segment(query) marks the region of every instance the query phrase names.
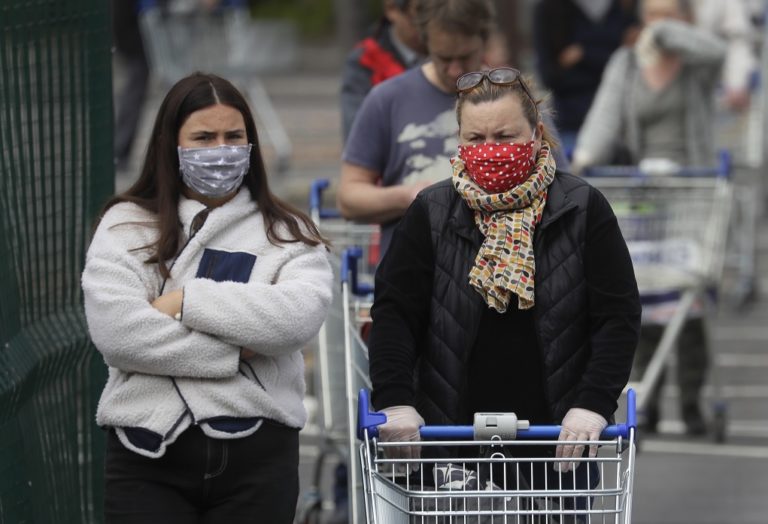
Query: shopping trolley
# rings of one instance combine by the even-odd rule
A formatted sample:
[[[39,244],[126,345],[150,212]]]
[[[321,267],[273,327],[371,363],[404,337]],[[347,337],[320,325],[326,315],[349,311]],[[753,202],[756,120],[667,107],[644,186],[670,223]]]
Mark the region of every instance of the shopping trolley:
[[[359,263],[364,251],[358,246],[343,250],[340,260],[339,276],[341,293],[335,293],[332,307],[319,336],[318,353],[319,359],[317,372],[320,376],[321,415],[326,439],[314,471],[315,484],[309,491],[309,499],[300,503],[301,518],[297,522],[320,522],[315,517],[323,512],[323,506],[331,506],[335,503],[322,499],[339,488],[321,487],[322,471],[329,453],[333,453],[346,470],[346,508],[330,508],[330,512],[337,514],[346,514],[344,521],[354,524],[364,521],[363,503],[358,454],[356,447],[355,414],[357,410],[357,391],[361,388],[371,388],[368,372],[368,352],[360,327],[370,324],[371,285],[359,280]]]
[[[312,182],[310,190],[310,215],[322,234],[331,244],[331,262],[340,285],[336,290],[328,317],[318,337],[318,377],[321,411],[324,428],[327,432],[347,435],[348,410],[346,403],[348,397],[345,385],[345,334],[349,325],[345,320],[344,291],[360,299],[356,304],[357,330],[370,323],[368,315],[373,287],[373,273],[376,267],[374,246],[378,239],[379,226],[374,224],[358,224],[343,220],[337,210],[322,207],[323,192],[330,186],[328,179],[319,179]]]
[[[284,20],[256,20],[251,18],[245,0],[225,0],[214,10],[205,9],[198,0],[141,0],[140,5],[139,26],[153,76],[166,86],[170,86],[185,76],[196,71],[219,74],[238,85],[248,97],[258,120],[261,135],[267,138],[275,151],[277,171],[287,170],[292,150],[291,141],[259,77],[265,73],[293,68],[298,60],[298,30],[291,22]]]
[[[348,522],[361,522],[363,515],[356,449],[350,444],[354,442],[354,419],[356,392],[359,387],[371,387],[368,378],[367,349],[364,341],[366,330],[370,325],[370,306],[372,301],[373,275],[376,266],[379,225],[346,222],[336,210],[322,207],[323,192],[329,187],[329,180],[319,179],[312,183],[310,193],[310,215],[322,234],[331,242],[331,263],[340,286],[335,290],[329,313],[318,335],[317,342],[317,363],[315,371],[322,429],[326,438],[315,468],[316,485],[322,476],[321,470],[330,453],[346,470]],[[307,502],[314,507],[313,513],[320,513],[322,505],[330,507],[333,503],[320,500],[335,490],[315,485],[310,491],[314,499]],[[299,522],[313,521],[307,517]]]
[[[370,310],[373,288],[369,285],[359,280],[360,261],[364,254],[363,250],[357,247],[345,249],[342,261],[342,308],[344,319],[345,406],[347,414],[348,484],[350,520],[351,523],[363,522],[362,480],[360,476],[360,465],[356,442],[356,417],[358,401],[358,392],[362,389],[368,389],[372,387],[369,376],[369,357],[367,344],[363,337],[362,327],[371,324]]]
[[[627,396],[627,423],[606,427],[598,442],[578,441],[584,445],[597,445],[601,448],[596,457],[557,459],[549,452],[556,444],[561,426],[532,426],[510,414],[475,414],[474,426],[422,426],[420,442],[383,442],[378,440],[378,426],[386,422],[386,415],[369,411],[367,390],[360,390],[358,404],[358,436],[362,442],[359,450],[367,523],[563,523],[568,522],[599,523],[630,523],[631,517],[635,452],[635,393],[629,389]],[[421,458],[388,458],[388,451],[407,446],[421,447]],[[426,458],[431,447],[450,447],[453,451],[450,458]],[[564,462],[579,463],[577,468],[559,474],[555,468]]]
[[[688,316],[695,312],[706,320],[712,314],[715,304],[713,297],[719,288],[725,259],[727,235],[733,200],[733,188],[728,177],[727,157],[717,168],[682,168],[666,163],[662,171],[647,163],[643,167],[615,166],[594,167],[586,173],[591,184],[599,189],[611,204],[631,255],[643,306],[644,320],[663,325],[663,334],[639,383],[630,383],[640,394],[638,409],[643,412],[651,391],[659,380],[664,367]],[[714,406],[716,439],[723,440],[725,432],[725,404],[719,400]],[[654,304],[653,315],[648,314],[650,304]]]

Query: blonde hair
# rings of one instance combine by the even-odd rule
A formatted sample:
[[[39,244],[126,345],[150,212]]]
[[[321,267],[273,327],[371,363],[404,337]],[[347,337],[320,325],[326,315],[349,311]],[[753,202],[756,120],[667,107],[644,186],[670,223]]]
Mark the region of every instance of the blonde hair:
[[[458,95],[456,105],[456,115],[459,126],[461,126],[461,118],[463,105],[468,102],[474,105],[482,103],[495,101],[510,95],[516,96],[522,105],[524,116],[534,130],[538,124],[542,122],[543,128],[542,139],[547,141],[553,149],[559,147],[559,143],[547,126],[542,121],[542,113],[552,117],[552,112],[545,102],[549,97],[548,93],[537,99],[538,90],[535,80],[531,77],[526,75],[511,84],[501,85],[493,83],[486,77],[475,87]],[[528,92],[524,89],[522,81],[527,88]]]

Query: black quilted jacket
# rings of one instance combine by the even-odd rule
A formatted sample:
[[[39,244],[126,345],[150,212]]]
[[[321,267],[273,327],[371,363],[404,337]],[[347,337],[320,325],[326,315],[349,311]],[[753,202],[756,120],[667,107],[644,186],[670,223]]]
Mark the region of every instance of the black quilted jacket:
[[[392,245],[377,271],[369,348],[374,407],[380,409],[394,405],[413,404],[429,424],[457,424],[466,410],[467,364],[474,346],[481,317],[486,305],[478,293],[468,285],[468,274],[483,239],[470,210],[447,179],[421,192],[396,231]],[[581,179],[559,171],[550,188],[543,218],[535,230],[534,245],[536,264],[534,327],[542,364],[544,392],[552,421],[559,423],[570,407],[588,408],[611,420],[617,400],[628,379],[639,331],[640,307],[638,292],[629,254],[610,206],[601,194]]]

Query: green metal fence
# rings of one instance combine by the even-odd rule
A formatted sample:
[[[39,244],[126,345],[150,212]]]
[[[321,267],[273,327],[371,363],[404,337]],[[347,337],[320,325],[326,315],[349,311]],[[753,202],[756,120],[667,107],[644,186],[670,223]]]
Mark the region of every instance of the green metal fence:
[[[111,76],[109,4],[108,0],[0,0],[0,523],[84,523],[101,521],[103,470],[103,434],[94,424],[95,405],[104,380],[104,363],[90,343],[81,306],[80,276],[95,214],[113,189]]]

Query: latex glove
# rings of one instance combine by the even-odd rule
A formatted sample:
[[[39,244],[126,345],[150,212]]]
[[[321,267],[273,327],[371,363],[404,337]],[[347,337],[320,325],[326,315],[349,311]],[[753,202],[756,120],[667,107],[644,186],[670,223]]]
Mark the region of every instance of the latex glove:
[[[416,442],[420,441],[419,428],[425,424],[424,420],[412,406],[403,405],[401,406],[395,406],[383,409],[382,411],[387,417],[387,422],[379,426],[379,437],[382,442]],[[421,446],[399,446],[397,447],[386,448],[385,452],[387,457],[392,458],[420,458]],[[411,470],[417,470],[419,465],[412,465]]]
[[[600,435],[607,425],[607,420],[597,413],[583,408],[571,408],[566,414],[562,421],[560,434],[558,440],[562,442],[591,440],[599,440]],[[559,458],[582,457],[584,450],[584,445],[565,445],[557,445],[555,457]],[[554,466],[556,471],[567,472],[578,467],[579,462],[556,462]],[[589,457],[594,458],[597,454],[597,446],[592,444],[589,448]]]

